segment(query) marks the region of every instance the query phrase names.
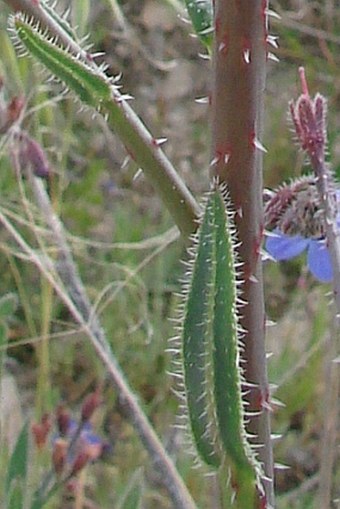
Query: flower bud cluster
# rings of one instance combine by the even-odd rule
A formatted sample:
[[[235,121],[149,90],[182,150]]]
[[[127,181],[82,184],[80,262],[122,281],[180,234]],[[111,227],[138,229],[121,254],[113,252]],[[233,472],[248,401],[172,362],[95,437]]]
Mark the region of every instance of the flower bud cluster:
[[[78,422],[72,417],[70,412],[65,405],[60,404],[53,415],[45,414],[39,422],[33,423],[31,428],[34,441],[38,449],[42,450],[50,446],[52,447],[51,460],[51,471],[48,477],[49,481],[47,491],[45,495],[57,485],[67,485],[69,481],[75,477],[85,466],[101,457],[102,454],[106,448],[106,445],[100,437],[93,432],[90,420],[101,401],[100,389],[97,389],[85,398],[81,407],[80,416]],[[47,484],[43,480],[42,485]]]
[[[50,174],[50,166],[44,150],[41,145],[28,134],[27,131],[23,130],[20,125],[23,117],[25,106],[25,99],[21,96],[15,96],[7,102],[4,98],[4,86],[2,78],[0,76],[0,135],[8,134],[11,141],[10,149],[15,168],[19,170],[23,174],[29,170],[31,170],[35,176],[42,178],[48,178]]]
[[[302,93],[299,97],[296,102],[292,101],[289,104],[290,112],[297,137],[302,149],[306,151],[312,161],[321,162],[324,160],[325,150],[327,144],[326,123],[327,106],[326,99],[319,93],[313,98],[310,97],[304,71],[301,67],[299,70],[302,87]]]
[[[324,238],[325,232],[324,220],[318,190],[313,176],[305,176],[282,186],[274,192],[266,203],[264,213],[265,228],[270,230],[277,228],[283,233],[287,235],[300,235],[306,238],[314,238],[319,239]]]

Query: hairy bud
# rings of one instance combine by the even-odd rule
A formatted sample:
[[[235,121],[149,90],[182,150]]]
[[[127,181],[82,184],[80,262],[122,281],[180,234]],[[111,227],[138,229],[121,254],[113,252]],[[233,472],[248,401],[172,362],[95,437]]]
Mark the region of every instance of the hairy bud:
[[[85,399],[82,406],[81,413],[81,418],[82,422],[85,422],[89,420],[92,416],[94,412],[100,404],[101,400],[100,394],[100,390],[97,388],[94,392],[89,394]]]
[[[57,409],[56,412],[56,419],[59,432],[61,436],[66,436],[68,432],[70,425],[71,421],[71,417],[70,414],[62,404],[60,404]]]
[[[277,228],[283,233],[290,235],[300,235],[306,238],[324,238],[325,234],[325,227],[319,194],[317,189],[315,177],[311,176],[306,176],[279,187],[266,203],[264,212],[265,226],[269,230]]]
[[[55,441],[52,456],[52,463],[55,471],[57,475],[58,475],[62,474],[63,470],[64,470],[67,458],[68,443],[65,439],[59,438]]]
[[[51,429],[51,420],[49,414],[44,414],[42,418],[41,419],[40,423],[33,423],[31,428],[35,444],[40,449],[44,447],[46,443],[48,435]]]

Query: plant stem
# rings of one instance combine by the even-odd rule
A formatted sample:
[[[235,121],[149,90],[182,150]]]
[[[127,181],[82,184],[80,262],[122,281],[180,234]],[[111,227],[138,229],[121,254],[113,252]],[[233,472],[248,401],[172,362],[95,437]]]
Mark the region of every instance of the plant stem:
[[[236,213],[235,218],[240,244],[239,253],[243,266],[242,298],[246,303],[243,309],[241,322],[244,329],[244,372],[246,381],[255,384],[256,388],[250,390],[247,398],[249,402],[249,411],[259,413],[250,420],[248,430],[257,437],[253,441],[262,444],[258,454],[263,466],[265,476],[264,483],[267,506],[274,506],[272,445],[270,436],[269,401],[269,393],[266,364],[264,329],[265,320],[262,267],[260,251],[263,235],[262,191],[262,154],[263,148],[259,141],[263,131],[263,96],[265,85],[266,43],[267,36],[266,3],[261,0],[246,1],[215,0],[215,31],[214,68],[212,100],[212,173],[227,184],[233,206]]]
[[[333,176],[328,167],[325,157],[327,143],[326,120],[326,101],[319,93],[312,101],[309,94],[304,68],[300,67],[299,72],[303,95],[300,103],[301,120],[297,112],[295,117],[298,121],[297,128],[303,125],[301,121],[307,118],[310,122],[305,124],[306,130],[301,132],[300,138],[305,134],[305,140],[311,142],[304,147],[309,157],[311,165],[314,171],[316,184],[324,217],[325,232],[333,270],[333,280],[334,316],[331,334],[325,346],[325,363],[326,367],[324,403],[323,411],[324,415],[323,430],[320,453],[320,475],[317,507],[330,507],[332,498],[333,472],[336,454],[337,438],[337,429],[339,421],[339,407],[340,373],[339,364],[333,361],[339,356],[340,324],[340,237],[337,219],[339,212],[339,202],[335,188]],[[305,115],[311,110],[312,115]],[[321,119],[319,118],[322,110]]]
[[[108,341],[96,315],[88,299],[81,280],[79,276],[70,250],[66,240],[63,226],[53,209],[43,183],[39,178],[31,176],[30,180],[37,202],[42,214],[52,231],[54,240],[58,248],[61,261],[57,269],[61,280],[69,290],[72,299],[56,284],[56,280],[52,279],[52,284],[76,320],[86,331],[94,347],[106,368],[109,375],[124,401],[129,413],[130,418],[144,446],[148,452],[156,469],[162,473],[162,479],[176,508],[181,509],[195,509],[195,504],[176,469],[139,404],[137,398],[128,385],[127,381],[111,351]],[[51,282],[50,275],[44,266],[38,267]]]
[[[331,336],[327,343],[325,351],[325,361],[326,367],[324,412],[323,433],[320,448],[320,473],[318,499],[317,507],[330,507],[332,495],[333,474],[337,445],[337,431],[339,419],[340,365],[333,360],[339,355],[340,334],[339,330],[340,322],[340,240],[339,231],[334,213],[334,194],[331,189],[332,185],[331,178],[326,166],[325,159],[310,158],[316,177],[316,183],[324,213],[327,244],[331,258],[333,270],[333,292],[335,313]]]
[[[320,462],[319,485],[317,501],[315,507],[331,507],[333,483],[333,470],[336,459],[339,454],[337,451],[337,445],[339,414],[340,378],[340,364],[333,361],[337,355],[337,343],[339,339],[339,332],[338,319],[334,318],[330,333],[325,345],[324,366],[325,369],[322,408],[322,412],[324,416],[323,429],[322,438],[320,442]]]

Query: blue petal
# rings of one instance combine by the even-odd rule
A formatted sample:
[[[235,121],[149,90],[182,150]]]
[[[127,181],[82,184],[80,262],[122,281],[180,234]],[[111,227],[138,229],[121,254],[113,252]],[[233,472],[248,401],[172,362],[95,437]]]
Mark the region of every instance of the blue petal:
[[[336,222],[339,229],[340,229],[340,191],[338,188],[336,191],[337,213],[337,215]]]
[[[266,250],[275,260],[279,261],[284,260],[288,260],[297,256],[300,254],[309,246],[310,240],[300,236],[288,236],[276,229],[271,233],[276,235],[274,236],[268,236],[265,245]]]
[[[308,251],[308,255],[307,260],[308,266],[313,275],[319,280],[323,282],[328,282],[332,281],[333,275],[331,260],[330,256],[329,251],[324,241],[316,240],[311,240]]]
[[[97,435],[93,433],[89,433],[82,437],[86,443],[87,443],[90,445],[101,445],[103,444],[103,440]]]

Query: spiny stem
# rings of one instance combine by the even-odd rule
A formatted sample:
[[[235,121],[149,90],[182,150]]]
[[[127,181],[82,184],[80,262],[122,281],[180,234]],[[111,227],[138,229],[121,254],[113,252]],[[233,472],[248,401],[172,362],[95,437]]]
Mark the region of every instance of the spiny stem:
[[[259,459],[263,464],[266,478],[264,482],[267,504],[274,507],[272,446],[270,434],[270,423],[268,407],[269,391],[267,376],[264,331],[265,320],[262,263],[260,251],[263,235],[262,187],[262,153],[264,149],[260,142],[263,131],[263,101],[265,85],[265,69],[267,57],[267,12],[268,2],[261,0],[239,0],[235,2],[228,0],[215,0],[215,31],[212,106],[212,173],[218,176],[221,182],[226,182],[230,195],[232,205],[236,213],[235,219],[240,243],[239,256],[243,266],[244,280],[242,286],[242,298],[247,303],[242,310],[241,326],[245,329],[244,344],[244,374],[246,381],[254,384],[249,393],[249,411],[258,413],[257,417],[252,417],[249,422],[248,430],[258,438],[254,440],[262,445],[259,451]]]

